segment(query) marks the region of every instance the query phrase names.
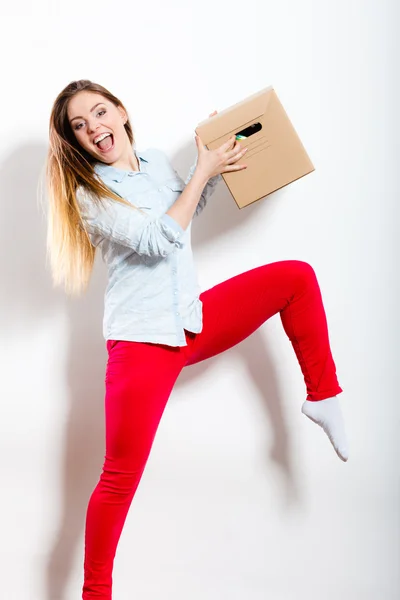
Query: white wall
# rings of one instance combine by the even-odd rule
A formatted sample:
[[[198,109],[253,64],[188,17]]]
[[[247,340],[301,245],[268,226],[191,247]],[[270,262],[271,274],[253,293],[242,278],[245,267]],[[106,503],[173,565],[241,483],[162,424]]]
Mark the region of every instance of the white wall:
[[[36,188],[46,153],[49,111],[58,92],[73,79],[89,78],[106,86],[127,104],[140,148],[156,145],[165,150],[183,177],[195,158],[194,128],[200,120],[273,83],[315,164],[317,171],[265,200],[239,212],[223,183],[194,227],[195,256],[203,289],[258,264],[291,258],[310,261],[319,276],[329,322],[332,347],[344,393],[341,397],[351,439],[351,460],[342,464],[322,432],[299,412],[305,394],[301,373],[277,316],[237,348],[183,373],[169,402],[121,540],[115,566],[115,599],[250,600],[396,600],[399,596],[399,400],[397,388],[398,360],[398,196],[398,51],[395,0],[209,2],[121,2],[69,3],[61,10],[42,0],[34,4],[11,4],[2,19],[1,49],[0,224],[1,377],[0,464],[1,597],[10,600],[78,600],[81,592],[84,519],[87,501],[100,473],[103,456],[103,385],[106,354],[101,329],[105,271],[99,259],[88,294],[80,300],[68,300],[61,290],[53,290],[45,263],[45,224],[36,205]]]

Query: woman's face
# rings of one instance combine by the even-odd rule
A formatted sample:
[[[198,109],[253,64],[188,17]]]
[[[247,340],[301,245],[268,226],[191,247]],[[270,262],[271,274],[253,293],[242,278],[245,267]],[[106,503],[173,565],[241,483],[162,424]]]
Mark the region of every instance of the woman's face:
[[[67,109],[68,118],[73,132],[79,144],[95,159],[110,164],[116,162],[124,152],[129,141],[124,125],[127,117],[125,111],[121,108],[116,106],[100,94],[83,90],[70,99]]]

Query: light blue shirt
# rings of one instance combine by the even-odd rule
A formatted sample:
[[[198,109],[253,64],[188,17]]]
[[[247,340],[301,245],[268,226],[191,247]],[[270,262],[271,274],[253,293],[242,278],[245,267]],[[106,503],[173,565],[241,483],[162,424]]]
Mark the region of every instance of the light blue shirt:
[[[198,334],[202,329],[202,303],[199,297],[200,291],[191,248],[191,222],[185,231],[173,218],[166,214],[193,175],[197,162],[197,157],[184,182],[174,169],[165,153],[159,149],[151,148],[140,152],[134,149],[140,167],[140,171],[128,171],[101,163],[96,163],[95,172],[108,187],[140,210],[109,199],[105,209],[92,202],[83,188],[78,188],[76,196],[81,209],[84,225],[94,246],[99,247],[108,269],[108,280],[104,300],[103,335],[105,339],[148,342],[177,346],[186,346],[184,329]],[[217,175],[208,180],[195,211],[195,216],[200,214],[221,177]]]

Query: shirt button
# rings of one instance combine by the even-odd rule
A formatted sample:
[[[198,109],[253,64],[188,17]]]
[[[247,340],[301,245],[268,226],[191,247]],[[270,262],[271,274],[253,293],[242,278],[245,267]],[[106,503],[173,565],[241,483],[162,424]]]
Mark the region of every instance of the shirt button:
[[[179,316],[179,312],[176,312],[176,315]]]
[[[162,191],[162,188],[158,188],[158,191]]]
[[[174,291],[174,295],[178,294],[177,293],[177,291]]]

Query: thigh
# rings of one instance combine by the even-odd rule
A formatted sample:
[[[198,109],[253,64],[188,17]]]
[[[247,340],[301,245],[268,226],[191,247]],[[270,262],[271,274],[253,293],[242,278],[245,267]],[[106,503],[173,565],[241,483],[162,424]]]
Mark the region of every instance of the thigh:
[[[142,468],[149,452],[165,407],[175,382],[183,366],[183,357],[180,349],[161,345],[124,341],[108,341],[109,357],[107,364],[105,383],[106,387],[105,403],[106,419],[106,460],[108,467],[130,471]]]
[[[250,335],[268,319],[283,310],[289,303],[296,289],[309,275],[312,270],[308,263],[294,260],[286,260],[260,266],[235,276],[211,288],[200,295],[203,305],[203,327],[202,332],[191,338],[189,347],[187,365],[196,363],[229,349]]]

